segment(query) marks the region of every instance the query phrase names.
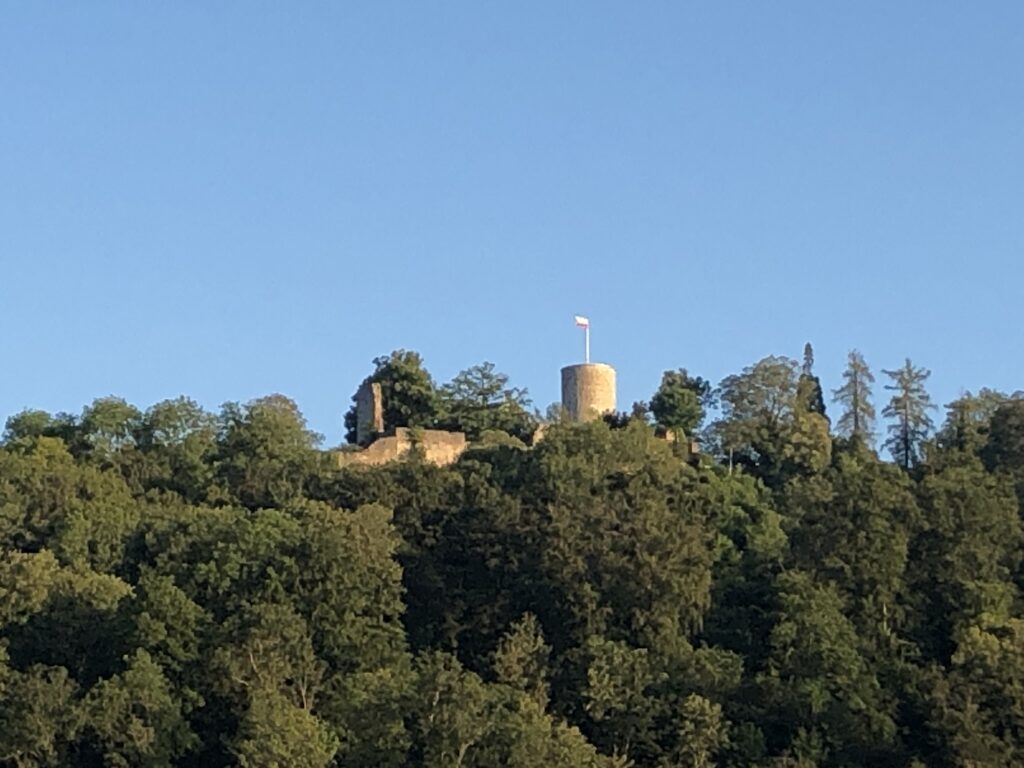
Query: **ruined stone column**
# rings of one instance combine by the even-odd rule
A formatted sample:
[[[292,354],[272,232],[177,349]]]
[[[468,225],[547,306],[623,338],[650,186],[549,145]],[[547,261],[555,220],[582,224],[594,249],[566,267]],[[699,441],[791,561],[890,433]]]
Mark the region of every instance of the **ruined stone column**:
[[[357,438],[357,445],[366,446],[378,435],[384,431],[382,392],[380,383],[376,382],[364,381],[356,394]]]

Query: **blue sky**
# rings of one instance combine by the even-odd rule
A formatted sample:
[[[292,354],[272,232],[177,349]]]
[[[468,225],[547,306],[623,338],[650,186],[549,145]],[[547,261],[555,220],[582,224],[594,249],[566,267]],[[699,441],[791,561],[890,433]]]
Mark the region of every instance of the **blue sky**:
[[[592,317],[594,357],[618,367],[620,407],[652,394],[664,369],[682,367],[716,381],[771,353],[798,357],[809,339],[826,389],[837,386],[848,349],[859,348],[879,375],[906,357],[934,370],[929,389],[941,405],[966,388],[1024,389],[1021,286],[1024,237],[1024,5],[1018,2],[544,3],[6,3],[0,15],[0,416],[28,406],[76,412],[95,397],[117,393],[142,407],[184,392],[209,407],[278,391],[293,397],[330,445],[342,439],[341,415],[374,357],[399,347],[418,350],[441,382],[477,361],[492,360],[543,407],[558,398],[558,369],[583,354],[573,313]]]

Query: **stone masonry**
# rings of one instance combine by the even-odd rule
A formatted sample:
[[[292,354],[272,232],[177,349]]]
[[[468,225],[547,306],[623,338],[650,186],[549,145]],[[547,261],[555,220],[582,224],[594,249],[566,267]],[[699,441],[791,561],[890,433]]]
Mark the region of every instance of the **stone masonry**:
[[[356,443],[361,446],[367,446],[379,435],[384,432],[383,415],[383,403],[382,392],[380,383],[367,380],[363,382],[356,395],[357,434]]]

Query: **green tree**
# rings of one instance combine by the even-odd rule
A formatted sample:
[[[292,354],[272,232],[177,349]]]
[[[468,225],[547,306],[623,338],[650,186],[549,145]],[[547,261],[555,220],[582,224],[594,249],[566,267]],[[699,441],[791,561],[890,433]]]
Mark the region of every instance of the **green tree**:
[[[212,478],[212,468],[217,450],[217,419],[189,398],[182,397],[155,404],[144,413],[136,435],[136,442],[146,462],[142,484],[146,489],[155,488],[176,492],[192,503],[202,501]]]
[[[948,676],[939,682],[933,694],[932,721],[944,738],[952,764],[968,766],[1015,766],[1024,762],[1024,747],[1019,736],[1024,728],[1024,623],[1019,619],[996,619],[984,616],[979,624],[971,626],[960,634]]]
[[[827,465],[831,451],[831,442],[826,419],[819,414],[811,412],[801,399],[798,384],[798,368],[796,362],[788,358],[768,357],[745,369],[742,373],[727,377],[719,386],[719,395],[724,417],[714,424],[723,449],[733,455],[736,461],[751,468],[771,486],[781,485],[790,475],[818,471]]]
[[[82,713],[77,701],[79,687],[64,668],[33,665],[25,671],[7,670],[0,685],[0,764],[23,768],[42,766],[70,765],[69,754],[82,726]],[[6,663],[6,656],[0,650],[0,662]]]
[[[653,437],[649,428],[639,423],[613,431],[599,421],[582,425],[552,427],[541,444],[526,456],[528,486],[522,489],[541,522],[538,541],[544,598],[532,609],[546,626],[571,627],[571,635],[547,633],[554,649],[563,651],[567,642],[579,647],[593,634],[649,647],[663,637],[686,638],[699,627],[710,600],[711,558],[702,514],[696,511],[692,490],[698,483],[692,469],[676,461],[669,446]]]
[[[72,414],[62,413],[52,415],[45,411],[34,409],[26,409],[7,419],[2,439],[7,443],[28,438],[45,437],[57,438],[69,445],[75,443],[80,429],[78,418]]]
[[[541,628],[535,616],[528,613],[512,626],[500,642],[494,658],[494,671],[498,681],[521,691],[535,700],[542,710],[547,706],[549,695],[549,665],[550,647],[545,642]]]
[[[89,449],[102,457],[107,457],[117,450],[134,443],[134,436],[143,415],[136,407],[128,403],[122,398],[110,396],[94,400],[92,404],[84,409],[81,418],[81,435]]]
[[[107,570],[111,569],[122,559],[124,539],[131,531],[140,511],[120,473],[109,468],[102,469],[91,463],[76,462],[61,439],[42,436],[0,452],[0,539],[13,549],[35,552],[45,547],[57,550],[63,560],[80,559]]]
[[[282,506],[301,497],[307,481],[320,461],[315,449],[322,437],[308,429],[305,420],[295,403],[284,395],[272,395],[251,401],[244,406],[228,403],[222,409],[215,470],[233,498],[250,508]]]
[[[673,764],[693,768],[712,768],[717,764],[715,758],[718,752],[728,744],[728,731],[721,706],[697,694],[690,694],[682,703],[677,746],[673,758]]]
[[[788,485],[784,504],[791,519],[791,558],[799,568],[834,586],[844,601],[844,613],[854,621],[861,636],[877,642],[892,635],[903,622],[900,597],[904,589],[909,540],[919,520],[912,485],[898,468],[880,461],[870,451],[852,451],[837,455],[831,467],[820,476]]]
[[[660,751],[657,742],[657,724],[662,708],[653,690],[662,680],[663,673],[647,648],[632,648],[628,643],[608,640],[595,636],[588,641],[585,651],[588,658],[586,686],[583,693],[585,711],[594,724],[589,731],[596,744],[607,753],[620,754],[636,761],[650,762]]]
[[[1006,476],[992,476],[976,463],[950,466],[924,478],[918,488],[921,510],[921,524],[912,541],[908,575],[916,619],[915,635],[919,645],[929,657],[945,663],[953,652],[958,631],[975,622],[982,613],[999,620],[1010,617],[1020,594],[1013,580],[1020,565],[1024,534],[1012,485]]]
[[[1009,398],[1004,393],[984,388],[977,395],[967,392],[945,406],[947,411],[946,418],[935,439],[940,448],[948,452],[956,452],[971,456],[978,455],[986,445],[993,416]]]
[[[804,345],[803,359],[800,376],[798,383],[799,396],[801,403],[806,410],[826,418],[826,411],[822,387],[819,379],[813,370],[814,362],[814,354],[812,344],[808,342]]]
[[[327,725],[307,710],[297,706],[275,691],[259,689],[253,693],[249,706],[240,721],[236,740],[232,745],[232,750],[242,768],[326,768],[331,765],[338,747],[338,741]]]
[[[765,698],[767,710],[761,717],[776,743],[772,745],[777,754],[789,749],[798,757],[819,760],[827,754],[833,755],[827,765],[873,765],[891,763],[897,733],[894,702],[888,701],[874,671],[862,653],[856,629],[843,612],[843,602],[833,587],[816,583],[808,574],[793,570],[779,576],[780,599],[778,621],[772,632],[771,651],[766,671],[757,677]]]
[[[160,668],[145,651],[139,650],[128,659],[125,672],[99,683],[90,690],[85,702],[86,716],[84,727],[88,740],[103,758],[103,764],[118,768],[172,766],[176,758],[186,754],[197,746],[197,739],[183,714],[181,704]]]
[[[508,386],[509,378],[506,374],[497,372],[493,363],[485,362],[462,371],[439,391],[439,409],[442,414],[440,425],[448,429],[464,431],[471,440],[477,440],[486,430],[500,430],[524,440],[529,439],[536,427],[536,421],[530,410],[531,404],[526,390]]]
[[[492,727],[490,716],[493,695],[477,675],[464,669],[455,658],[447,654],[431,653],[421,656],[419,671],[419,688],[416,709],[419,750],[424,768],[460,768],[474,764],[470,751],[481,746]]]
[[[687,436],[693,435],[700,427],[703,421],[706,409],[712,402],[712,388],[709,382],[700,377],[691,377],[685,369],[674,371],[664,371],[658,390],[652,396],[649,407],[657,424],[671,430],[676,430]]]
[[[1024,398],[1015,397],[995,407],[990,419],[987,438],[981,454],[987,466],[992,470],[1004,469],[1018,476],[1024,468]]]
[[[395,350],[388,356],[382,356],[374,359],[374,371],[365,381],[380,383],[383,406],[383,419],[385,432],[400,427],[433,427],[440,414],[439,394],[432,378],[423,366],[419,353],[403,350]],[[355,443],[357,422],[356,409],[354,404],[345,415],[346,439],[349,443]]]
[[[915,367],[908,357],[901,369],[883,371],[893,381],[884,388],[895,393],[883,411],[883,416],[894,421],[888,428],[889,436],[885,443],[897,463],[907,470],[918,463],[922,444],[935,424],[927,413],[935,408],[925,388],[925,383],[932,372],[922,367]]]
[[[861,353],[856,350],[851,350],[848,355],[847,365],[843,374],[844,384],[833,392],[834,400],[842,405],[843,411],[836,425],[839,434],[858,441],[869,447],[874,443],[875,410],[872,400],[872,386],[875,379]]]
[[[2,438],[4,442],[10,442],[21,439],[41,437],[47,434],[53,425],[53,419],[47,411],[34,409],[26,409],[6,419],[5,429]]]

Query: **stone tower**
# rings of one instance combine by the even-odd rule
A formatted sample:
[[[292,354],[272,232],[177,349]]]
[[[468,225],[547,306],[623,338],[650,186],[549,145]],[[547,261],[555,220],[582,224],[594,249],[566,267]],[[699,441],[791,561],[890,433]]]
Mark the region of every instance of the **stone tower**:
[[[599,363],[584,363],[567,366],[561,369],[562,406],[571,420],[580,421],[596,418],[615,411],[616,407],[616,371],[610,365]]]
[[[356,428],[357,436],[356,443],[361,446],[366,446],[384,430],[383,419],[383,407],[382,392],[380,383],[367,380],[363,382],[356,395]]]

